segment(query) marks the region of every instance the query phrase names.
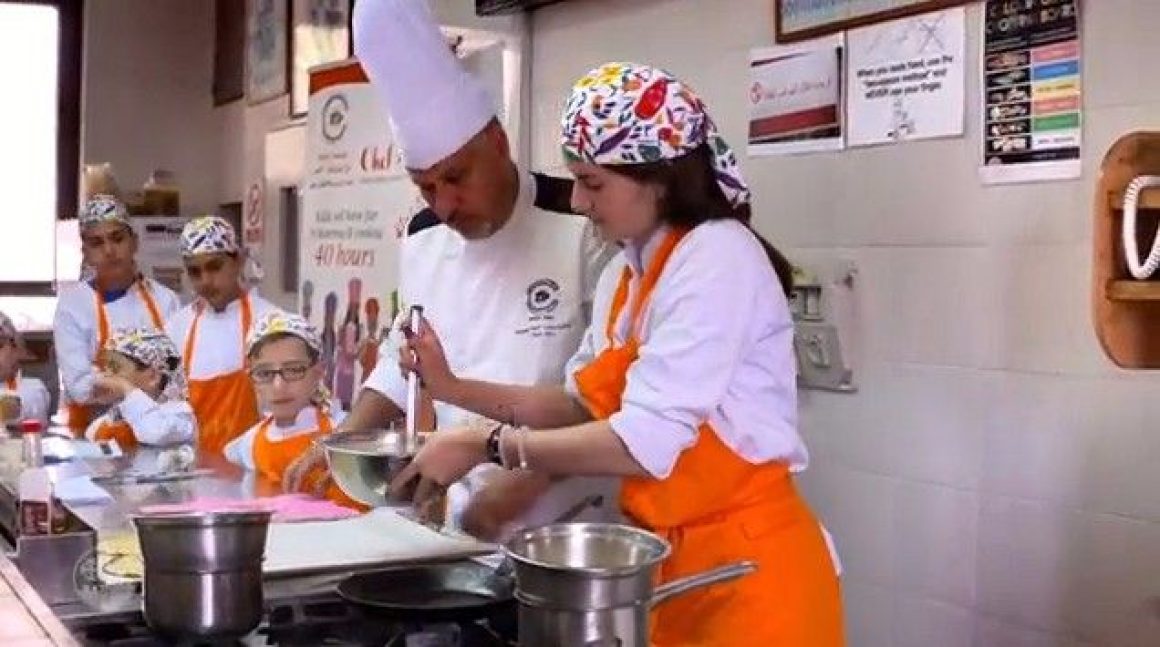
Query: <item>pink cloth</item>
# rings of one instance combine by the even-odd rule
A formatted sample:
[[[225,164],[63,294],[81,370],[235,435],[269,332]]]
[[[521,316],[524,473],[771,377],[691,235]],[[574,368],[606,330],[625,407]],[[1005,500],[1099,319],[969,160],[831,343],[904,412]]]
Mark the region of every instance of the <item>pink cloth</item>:
[[[140,509],[141,514],[168,514],[268,510],[272,512],[272,522],[281,523],[338,520],[358,516],[359,512],[338,505],[328,500],[318,499],[302,494],[289,494],[272,497],[267,497],[245,500],[210,498],[201,498],[178,504],[167,504],[147,506]]]

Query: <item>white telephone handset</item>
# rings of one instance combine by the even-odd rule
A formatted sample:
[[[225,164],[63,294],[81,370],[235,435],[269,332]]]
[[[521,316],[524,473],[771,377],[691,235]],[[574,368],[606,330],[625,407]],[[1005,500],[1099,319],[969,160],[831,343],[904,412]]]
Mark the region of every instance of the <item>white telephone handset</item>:
[[[1148,188],[1160,188],[1160,176],[1139,176],[1132,180],[1125,190],[1123,208],[1122,241],[1129,271],[1135,279],[1149,279],[1160,266],[1160,231],[1155,237],[1148,257],[1141,263],[1138,249],[1136,228],[1137,222],[1137,210],[1140,193]]]

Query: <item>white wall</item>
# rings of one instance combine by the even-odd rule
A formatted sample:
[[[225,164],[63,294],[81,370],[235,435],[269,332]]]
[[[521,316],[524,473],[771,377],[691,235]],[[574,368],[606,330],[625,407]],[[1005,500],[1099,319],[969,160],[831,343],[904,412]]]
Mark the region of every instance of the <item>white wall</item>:
[[[850,258],[860,268],[853,302],[857,395],[803,395],[803,426],[814,460],[804,480],[808,495],[837,537],[847,569],[844,585],[850,645],[912,647],[1098,645],[1160,645],[1160,381],[1155,374],[1117,372],[1101,354],[1089,322],[1090,207],[1100,157],[1114,139],[1128,130],[1160,127],[1160,88],[1144,66],[1160,57],[1160,3],[1149,0],[1102,0],[1084,4],[1086,143],[1082,181],[986,189],[975,178],[979,135],[977,89],[980,7],[970,7],[969,127],[966,139],[793,158],[743,159],[744,170],[757,191],[756,226],[800,262],[822,264]],[[558,167],[557,119],[569,85],[579,74],[608,59],[634,59],[664,66],[690,81],[703,95],[730,142],[744,143],[747,49],[772,43],[772,3],[768,0],[575,0],[533,14],[532,127],[533,167]]]
[[[123,191],[139,190],[155,167],[175,171],[182,188],[182,211],[188,213],[211,211],[218,205],[220,130],[212,103],[213,27],[213,3],[208,1],[169,0],[104,0],[86,3],[84,42],[85,54],[82,161],[112,163]]]

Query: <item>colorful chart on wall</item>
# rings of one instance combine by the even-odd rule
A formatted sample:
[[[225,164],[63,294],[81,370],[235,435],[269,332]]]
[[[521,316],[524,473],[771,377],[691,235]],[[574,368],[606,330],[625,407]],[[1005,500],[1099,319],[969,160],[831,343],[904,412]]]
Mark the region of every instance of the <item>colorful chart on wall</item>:
[[[799,41],[885,21],[965,4],[974,0],[775,0],[776,39],[780,43]]]
[[[981,180],[987,184],[1073,179],[1081,175],[1082,103],[1081,68],[1082,55],[1079,31],[1079,0],[1026,0],[1016,3],[1006,1],[988,0],[983,28],[983,127]]]

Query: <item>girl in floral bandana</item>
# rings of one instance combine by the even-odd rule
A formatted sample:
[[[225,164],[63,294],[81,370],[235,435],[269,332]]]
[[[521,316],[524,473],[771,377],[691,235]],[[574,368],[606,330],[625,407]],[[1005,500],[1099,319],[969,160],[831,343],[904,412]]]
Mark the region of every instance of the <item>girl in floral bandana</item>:
[[[229,460],[259,474],[267,481],[280,485],[287,467],[309,450],[318,438],[333,431],[344,419],[344,413],[332,400],[330,392],[323,383],[325,369],[321,361],[321,340],[315,327],[297,314],[272,312],[257,321],[246,342],[248,371],[267,416],[225,446],[224,453]],[[344,505],[357,507],[319,473],[309,489]]]
[[[624,477],[619,508],[631,522],[664,537],[672,547],[671,556],[659,566],[661,583],[742,559],[757,563],[756,573],[685,595],[659,606],[653,616],[652,645],[837,647],[843,643],[838,575],[826,534],[795,487],[793,475],[807,468],[808,454],[796,426],[796,362],[787,296],[792,286],[789,262],[750,227],[750,193],[733,154],[693,89],[661,69],[630,63],[610,63],[592,71],[574,85],[563,119],[562,150],[575,181],[573,208],[585,214],[623,250],[602,275],[593,304],[593,320],[559,388],[495,385],[453,376],[434,332],[426,322],[400,351],[402,369],[418,371],[432,397],[495,419],[503,419],[501,408],[513,407],[533,430],[504,427],[449,429],[435,434],[391,487],[395,495],[408,491],[417,476],[416,500],[428,499],[481,462],[491,461],[552,476],[613,475]]]
[[[96,378],[93,388],[94,398],[111,409],[91,423],[84,435],[91,440],[115,440],[125,450],[141,444],[155,446],[171,446],[196,442],[197,423],[187,399],[187,390],[179,352],[170,338],[161,331],[144,328],[117,330],[105,346],[102,361],[104,371]]]

